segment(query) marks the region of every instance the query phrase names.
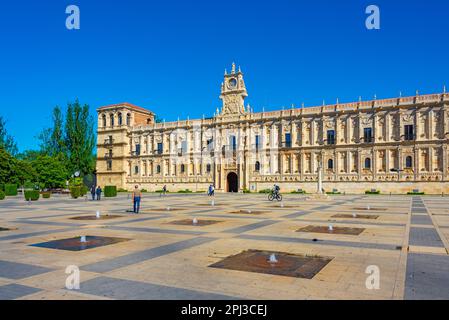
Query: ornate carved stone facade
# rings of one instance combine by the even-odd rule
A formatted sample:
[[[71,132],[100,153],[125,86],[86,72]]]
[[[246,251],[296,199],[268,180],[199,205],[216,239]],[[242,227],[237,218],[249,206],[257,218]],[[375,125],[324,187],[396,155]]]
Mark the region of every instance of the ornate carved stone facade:
[[[247,92],[242,72],[233,66],[231,72],[225,74],[220,97],[223,102],[221,110],[217,110],[212,118],[156,123],[152,112],[127,103],[98,108],[98,153],[97,172],[99,185],[115,185],[121,188],[130,189],[137,184],[150,191],[161,189],[165,184],[171,192],[187,188],[193,191],[204,191],[212,183],[218,191],[241,191],[245,189],[253,191],[269,188],[275,183],[279,184],[284,192],[302,189],[311,192],[316,190],[317,170],[319,160],[324,166],[324,188],[328,191],[335,189],[341,192],[363,193],[367,190],[376,189],[382,192],[403,193],[418,190],[428,193],[449,193],[449,97],[447,93],[367,101],[257,113],[243,103]]]

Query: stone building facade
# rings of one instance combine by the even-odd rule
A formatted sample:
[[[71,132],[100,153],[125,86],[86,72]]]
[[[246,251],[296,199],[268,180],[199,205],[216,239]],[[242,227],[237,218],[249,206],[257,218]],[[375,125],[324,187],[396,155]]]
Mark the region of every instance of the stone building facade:
[[[217,191],[232,192],[247,190],[255,192],[272,187],[274,183],[279,184],[283,193],[300,189],[310,192],[316,192],[317,171],[321,163],[325,190],[352,193],[363,193],[367,190],[375,189],[385,193],[406,193],[415,190],[432,194],[449,193],[449,93],[405,97],[310,107],[292,108],[271,112],[254,112],[244,101],[247,96],[243,73],[233,65],[230,73],[225,72],[221,90],[222,107],[210,118],[169,122],[156,122],[154,113],[143,108],[127,103],[105,106],[98,109],[98,147],[97,176],[99,185],[115,185],[119,188],[130,189],[136,184],[149,191],[159,190],[165,185],[172,192],[187,189],[194,191],[204,191],[213,183]]]

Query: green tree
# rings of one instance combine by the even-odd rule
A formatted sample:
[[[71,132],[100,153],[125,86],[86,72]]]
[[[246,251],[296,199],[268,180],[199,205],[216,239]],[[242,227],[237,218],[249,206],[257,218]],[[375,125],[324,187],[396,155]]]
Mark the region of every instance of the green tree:
[[[65,144],[64,131],[64,119],[61,108],[57,105],[53,110],[52,120],[53,122],[52,127],[44,129],[39,135],[38,138],[41,142],[40,147],[42,152],[44,152],[49,155],[52,156],[63,154],[66,152]]]
[[[61,156],[52,157],[48,155],[41,155],[36,159],[30,162],[37,174],[37,181],[41,189],[46,189],[61,188],[65,187],[66,182],[68,177],[68,172],[65,165],[64,161]]]
[[[16,142],[15,142],[13,137],[8,134],[6,128],[6,123],[3,118],[4,117],[0,116],[0,147],[2,147],[8,152],[14,156],[18,153],[18,150]]]
[[[67,166],[70,172],[80,171],[83,175],[93,172],[95,165],[92,156],[95,145],[94,124],[94,120],[89,114],[89,105],[83,105],[82,107],[77,99],[74,103],[69,103],[67,107],[65,126],[65,145],[67,152],[68,164]]]

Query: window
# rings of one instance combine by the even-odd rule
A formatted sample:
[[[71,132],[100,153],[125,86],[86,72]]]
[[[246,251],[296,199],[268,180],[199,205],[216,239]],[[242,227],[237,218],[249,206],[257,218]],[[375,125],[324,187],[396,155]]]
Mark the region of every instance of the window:
[[[161,172],[161,167],[159,164],[156,169],[157,174],[160,174]]]
[[[103,127],[106,127],[107,125],[106,115],[103,115],[102,117]]]
[[[211,171],[211,165],[209,164],[207,164],[206,169],[206,170],[209,174]]]
[[[110,116],[110,126],[113,127],[115,125],[114,120],[114,116],[112,113]]]
[[[107,170],[110,171],[112,170],[112,160],[107,160]]]
[[[405,125],[404,128],[404,137],[406,141],[414,140],[414,126],[412,125]]]
[[[187,145],[187,141],[182,141],[181,144],[181,152],[182,154],[186,154],[188,152]]]
[[[260,135],[256,135],[255,138],[255,146],[256,150],[259,150],[260,142]]]
[[[369,143],[373,142],[372,139],[373,141],[372,132],[372,128],[364,128],[364,141],[365,143]]]
[[[367,169],[371,169],[371,158],[366,158],[365,160],[365,164],[364,168]]]
[[[141,153],[141,146],[140,144],[136,144],[135,151],[135,153],[138,157]]]
[[[255,171],[258,172],[260,171],[260,163],[258,160],[255,164]]]
[[[328,145],[332,145],[335,144],[335,131],[333,130],[328,130],[327,133],[327,143]]]
[[[230,144],[232,151],[235,151],[237,147],[236,141],[236,137],[234,136],[230,136]]]
[[[126,122],[127,126],[130,126],[131,124],[131,114],[128,113],[127,116]]]
[[[328,162],[328,169],[332,170],[334,168],[334,164],[333,159],[329,159]]]
[[[123,125],[123,122],[122,113],[118,113],[118,125],[121,126]]]
[[[413,158],[411,156],[407,156],[406,159],[406,163],[405,167],[408,169],[412,168],[413,166]]]
[[[181,173],[184,173],[185,171],[185,165],[183,164],[181,164]]]
[[[286,133],[285,136],[285,147],[287,148],[291,148],[291,135],[290,133]]]
[[[136,166],[135,165],[134,172],[136,175],[139,174],[139,168],[140,167]]]
[[[163,143],[158,143],[157,146],[157,152],[158,154],[162,154],[163,152]]]
[[[213,139],[208,139],[207,142],[207,149],[208,151],[212,151],[214,147],[213,144]]]

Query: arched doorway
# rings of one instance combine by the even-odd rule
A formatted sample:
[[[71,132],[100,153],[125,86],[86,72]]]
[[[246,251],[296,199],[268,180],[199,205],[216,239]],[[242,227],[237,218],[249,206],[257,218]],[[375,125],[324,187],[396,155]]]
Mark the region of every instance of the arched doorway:
[[[230,172],[227,176],[227,192],[238,192],[238,176],[236,173],[232,172]]]

